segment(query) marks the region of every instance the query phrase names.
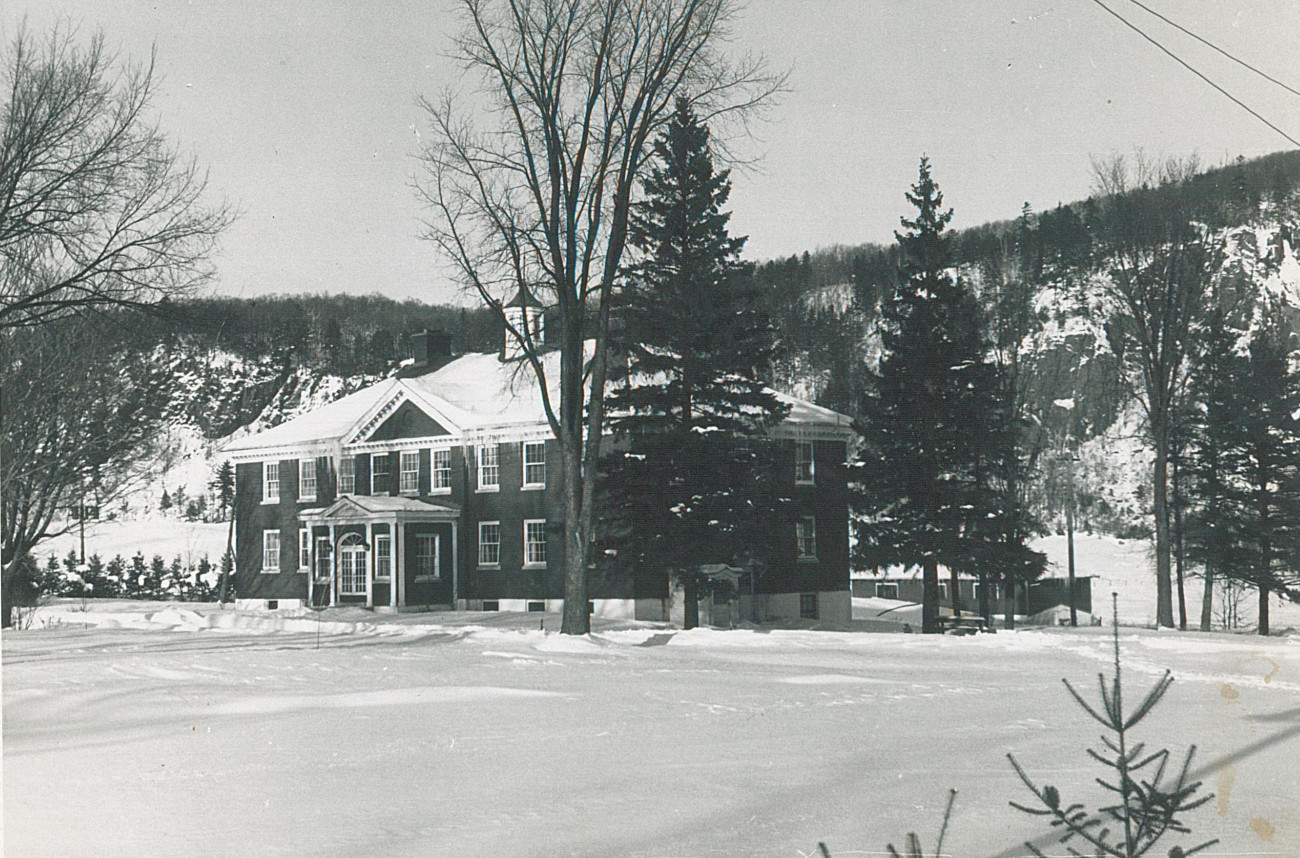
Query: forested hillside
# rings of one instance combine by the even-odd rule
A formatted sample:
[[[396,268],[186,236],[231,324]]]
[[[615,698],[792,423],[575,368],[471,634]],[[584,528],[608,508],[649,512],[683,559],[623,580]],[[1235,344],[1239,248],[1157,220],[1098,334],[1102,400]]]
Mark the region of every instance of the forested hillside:
[[[164,428],[148,460],[139,462],[133,490],[101,506],[91,485],[91,504],[105,517],[137,517],[162,512],[177,517],[220,519],[212,485],[220,465],[220,444],[232,434],[263,429],[346,394],[394,372],[410,356],[411,334],[427,329],[445,331],[457,351],[491,350],[498,340],[497,325],[485,310],[395,301],[381,296],[311,295],[246,299],[215,297],[176,302],[161,316],[120,325],[112,314],[102,318],[95,346],[127,355],[150,370],[149,378],[159,380],[147,393],[165,413]],[[178,493],[195,504],[173,502]]]
[[[1024,412],[1027,453],[1033,461],[1033,505],[1046,526],[1058,528],[1065,487],[1062,451],[1070,447],[1082,526],[1132,536],[1150,532],[1151,492],[1143,477],[1151,458],[1143,439],[1145,417],[1124,368],[1126,346],[1117,328],[1114,296],[1108,291],[1121,210],[1112,196],[1100,192],[1091,198],[1037,210],[1028,202],[1019,217],[952,233],[951,249],[958,275],[970,284],[982,301],[1001,362],[1015,357]],[[898,286],[898,244],[830,247],[756,265],[756,276],[769,299],[769,309],[782,335],[783,352],[774,370],[775,384],[857,417],[879,356],[880,304]],[[1300,152],[1286,152],[1203,171],[1195,164],[1145,164],[1132,157],[1124,167],[1151,177],[1118,195],[1155,210],[1190,210],[1213,238],[1212,292],[1249,296],[1234,312],[1244,331],[1262,300],[1279,304],[1287,313],[1300,304],[1300,271],[1295,258],[1300,229]],[[899,214],[906,210],[900,187]],[[947,200],[960,211],[961,199]],[[1180,178],[1169,180],[1171,166]]]

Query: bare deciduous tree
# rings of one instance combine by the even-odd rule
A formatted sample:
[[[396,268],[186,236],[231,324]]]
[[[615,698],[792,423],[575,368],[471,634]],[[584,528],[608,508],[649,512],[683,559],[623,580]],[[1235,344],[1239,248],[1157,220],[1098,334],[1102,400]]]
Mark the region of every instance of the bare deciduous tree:
[[[564,633],[587,633],[587,565],[593,531],[594,491],[604,422],[607,334],[627,237],[629,211],[651,139],[670,117],[676,96],[685,96],[703,119],[745,116],[780,88],[781,78],[768,74],[759,58],[727,59],[718,50],[730,12],[728,0],[459,0],[466,25],[456,50],[468,73],[481,79],[477,99],[424,101],[434,134],[423,155],[426,172],[419,191],[430,209],[427,235],[449,259],[459,279],[502,319],[537,379],[550,428],[561,446],[564,508]],[[519,289],[528,289],[554,306],[560,360],[557,403],[533,331],[510,324],[503,303]]]
[[[41,43],[23,28],[8,46],[3,61],[7,90],[0,132],[0,328],[32,325],[90,308],[121,306],[149,308],[205,282],[211,274],[207,256],[232,216],[225,206],[206,207],[201,201],[207,180],[192,162],[180,158],[148,113],[155,86],[153,57],[144,65],[124,63],[106,49],[101,34],[80,45],[70,27],[61,24]]]
[[[1158,626],[1174,626],[1169,513],[1169,464],[1174,438],[1175,420],[1198,357],[1201,320],[1209,302],[1219,255],[1212,233],[1195,211],[1184,185],[1198,172],[1196,162],[1155,164],[1138,154],[1132,161],[1120,156],[1094,163],[1094,173],[1102,199],[1101,244],[1105,256],[1103,285],[1110,307],[1113,349],[1128,371],[1131,387],[1145,413],[1147,437],[1153,449],[1152,492],[1155,532]]]
[[[124,327],[120,319],[80,316],[33,326],[0,330],[0,372],[5,382],[0,407],[0,561],[3,565],[0,581],[3,625],[9,625],[13,579],[23,558],[45,539],[65,532],[74,521],[67,513],[93,494],[101,504],[134,489],[166,463],[166,436],[162,431],[172,378],[162,350],[151,345],[151,336],[136,323]]]

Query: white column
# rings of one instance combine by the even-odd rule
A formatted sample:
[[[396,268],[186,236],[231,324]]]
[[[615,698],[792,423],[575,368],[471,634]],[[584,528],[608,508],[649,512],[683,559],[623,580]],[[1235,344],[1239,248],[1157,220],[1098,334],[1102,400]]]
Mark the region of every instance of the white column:
[[[458,520],[452,520],[451,525],[451,564],[452,586],[452,610],[458,609],[459,593],[458,570]]]
[[[329,527],[330,550],[329,575],[329,585],[330,589],[329,598],[329,604],[332,608],[336,603],[337,591],[337,576],[335,573],[337,566],[338,556],[335,524],[331,523]]]
[[[373,608],[373,582],[375,574],[375,557],[373,531],[372,522],[366,521],[366,559],[365,564],[367,572],[366,589],[366,608]]]
[[[390,583],[389,604],[391,608],[395,610],[398,605],[398,595],[397,588],[398,584],[397,573],[397,561],[395,551],[395,542],[396,518],[389,524],[388,535],[390,542],[390,555],[389,559],[390,567]]]
[[[394,531],[394,553],[396,562],[394,585],[398,592],[398,605],[403,608],[406,604],[405,581],[406,565],[404,531],[403,520],[395,518]]]
[[[310,606],[314,605],[314,585],[316,556],[314,528],[308,524],[308,533],[309,531],[307,566],[308,570],[307,589],[307,605]]]

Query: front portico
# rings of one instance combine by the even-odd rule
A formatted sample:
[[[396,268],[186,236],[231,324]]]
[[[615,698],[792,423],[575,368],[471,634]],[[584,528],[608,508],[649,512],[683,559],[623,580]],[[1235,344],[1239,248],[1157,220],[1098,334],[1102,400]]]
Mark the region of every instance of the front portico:
[[[459,589],[457,555],[460,508],[452,503],[397,496],[344,496],[327,507],[303,509],[299,514],[301,547],[309,558],[307,582],[307,603],[314,606],[357,605],[380,609],[454,607]]]

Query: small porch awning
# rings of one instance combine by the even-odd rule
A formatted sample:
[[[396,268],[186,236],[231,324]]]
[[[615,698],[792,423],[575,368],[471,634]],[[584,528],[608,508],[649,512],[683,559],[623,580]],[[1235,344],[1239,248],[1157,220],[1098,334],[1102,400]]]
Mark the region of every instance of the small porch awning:
[[[726,580],[735,586],[747,570],[725,564],[718,563],[701,565],[698,570],[701,575],[714,580]]]
[[[410,497],[394,496],[349,496],[341,497],[327,507],[303,509],[298,515],[303,524],[347,524],[397,520],[405,523],[451,521],[459,519],[461,507],[450,502],[428,501]]]

